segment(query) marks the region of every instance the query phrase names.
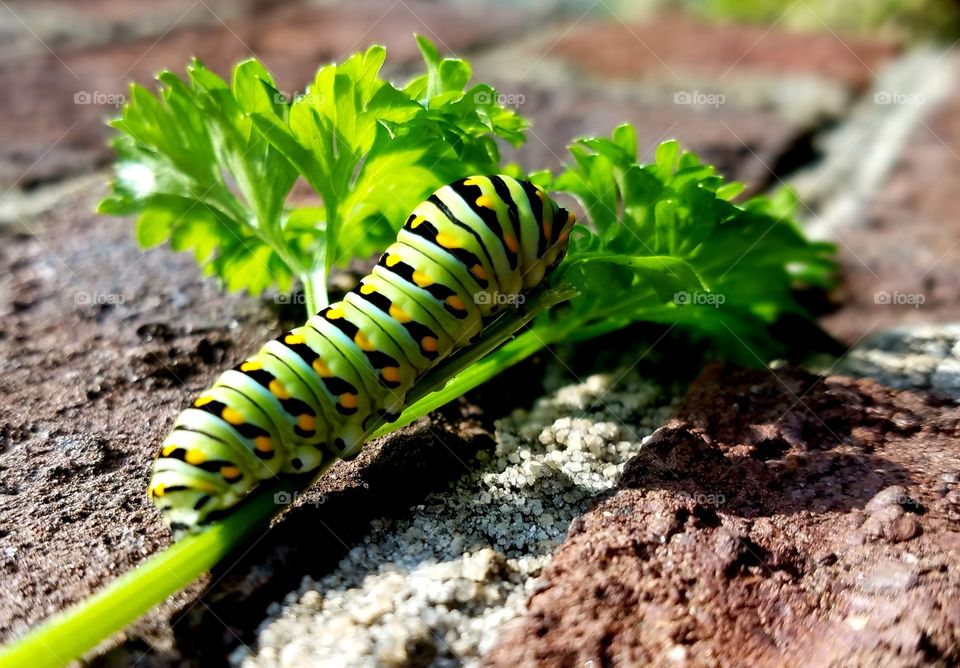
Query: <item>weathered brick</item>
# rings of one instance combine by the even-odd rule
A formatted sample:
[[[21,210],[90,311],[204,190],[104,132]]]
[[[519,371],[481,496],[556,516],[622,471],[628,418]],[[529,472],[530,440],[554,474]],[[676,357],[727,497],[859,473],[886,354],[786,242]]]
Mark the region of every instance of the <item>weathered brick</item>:
[[[896,326],[960,321],[960,302],[956,299],[960,286],[960,220],[956,195],[960,186],[960,95],[954,92],[931,119],[916,126],[894,171],[864,209],[832,231],[839,244],[843,284],[836,297],[843,307],[825,319],[824,324],[832,334],[852,343],[868,332]]]
[[[600,75],[633,78],[660,78],[680,82],[689,75],[725,78],[747,75],[811,74],[841,81],[858,89],[870,82],[873,70],[897,52],[894,45],[873,40],[845,38],[827,31],[812,33],[785,32],[774,27],[710,24],[679,17],[660,17],[630,25],[617,21],[596,22],[580,26],[562,35],[549,50],[550,55],[568,60],[584,71]]]
[[[519,162],[529,169],[546,168],[556,169],[569,158],[566,147],[574,138],[586,136],[609,136],[613,128],[624,122],[633,123],[637,130],[641,160],[649,161],[660,141],[676,138],[684,149],[695,151],[705,161],[715,165],[727,177],[745,181],[754,192],[771,183],[778,160],[804,130],[773,111],[741,109],[724,106],[702,108],[636,100],[597,90],[549,89],[513,87],[507,95],[513,95],[522,100],[520,111],[535,120],[528,143],[518,153],[508,149],[504,155]]]
[[[112,105],[75,105],[74,96],[79,92],[112,96],[125,93],[129,81],[147,82],[161,68],[181,72],[191,56],[197,55],[220,74],[227,74],[235,61],[251,55],[259,56],[276,74],[281,88],[290,92],[302,90],[319,66],[377,42],[388,46],[391,63],[409,63],[419,57],[412,35],[415,31],[435,38],[440,48],[461,51],[508,36],[519,24],[508,11],[495,14],[455,10],[417,0],[391,4],[363,1],[335,7],[275,7],[232,21],[184,28],[176,27],[159,40],[149,37],[95,47],[34,54],[20,59],[7,59],[0,64],[0,87],[8,91],[0,121],[0,187],[17,182],[22,186],[82,170],[107,160],[110,154],[104,143],[109,134],[102,121],[116,113]]]

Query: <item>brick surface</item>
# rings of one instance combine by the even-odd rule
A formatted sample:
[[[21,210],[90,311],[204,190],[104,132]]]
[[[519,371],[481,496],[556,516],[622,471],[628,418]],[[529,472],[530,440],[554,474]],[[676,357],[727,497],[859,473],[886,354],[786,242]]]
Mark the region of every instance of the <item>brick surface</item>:
[[[697,152],[703,160],[717,166],[722,174],[730,178],[744,180],[754,192],[769,184],[779,159],[797,139],[804,129],[771,110],[724,107],[699,108],[632,99],[596,91],[584,92],[561,88],[544,89],[528,87],[511,87],[509,95],[523,96],[520,111],[535,121],[527,144],[519,152],[507,151],[505,155],[531,169],[544,168],[558,169],[569,158],[566,146],[577,137],[601,135],[608,136],[617,125],[630,121],[637,129],[641,161],[651,160],[658,144],[667,139],[678,139],[683,148]]]
[[[960,188],[960,95],[955,93],[929,120],[919,125],[910,137],[905,151],[887,182],[860,215],[833,231],[839,243],[843,285],[835,298],[843,306],[824,320],[825,327],[833,334],[851,344],[871,331],[902,325],[942,323],[960,320],[960,220],[957,216],[957,193]]]
[[[587,72],[615,77],[676,79],[692,74],[719,78],[718,85],[725,78],[746,75],[810,74],[841,81],[853,87],[862,87],[869,83],[873,71],[896,52],[896,47],[889,43],[843,37],[826,31],[815,33],[797,33],[759,26],[709,24],[686,18],[662,17],[634,24],[610,21],[582,25],[562,35],[550,50],[551,55],[566,59]]]
[[[253,0],[152,0],[148,3],[133,3],[126,0],[10,0],[0,7],[0,56],[7,58],[20,58],[29,55],[128,41],[145,37],[155,38],[168,31],[172,25],[180,29],[218,24],[220,20],[229,20],[260,11],[276,3],[272,1]]]
[[[775,371],[708,367],[689,389],[674,418],[650,437],[640,454],[627,463],[618,489],[571,524],[568,534],[528,600],[527,615],[505,625],[484,666],[634,666],[645,665],[792,666],[955,665],[958,660],[960,578],[955,570],[959,495],[940,474],[960,467],[955,405],[922,393],[896,392],[872,382],[832,376],[818,377],[791,368]]]
[[[284,6],[225,23],[173,29],[159,40],[148,37],[96,47],[42,53],[19,59],[7,59],[0,64],[0,87],[16,93],[6,96],[0,116],[0,187],[19,182],[20,187],[85,169],[109,159],[103,120],[116,114],[112,96],[125,93],[129,81],[148,82],[156,72],[164,68],[181,72],[191,56],[197,55],[216,71],[225,75],[235,61],[251,55],[260,56],[276,75],[282,89],[292,92],[303,89],[319,66],[377,42],[387,45],[391,64],[408,63],[419,57],[412,35],[415,31],[433,37],[443,49],[462,51],[509,35],[521,23],[508,11],[491,14],[465,10],[452,10],[440,5],[414,0],[391,4],[362,1],[336,7]],[[74,96],[84,91],[108,103],[77,105]]]

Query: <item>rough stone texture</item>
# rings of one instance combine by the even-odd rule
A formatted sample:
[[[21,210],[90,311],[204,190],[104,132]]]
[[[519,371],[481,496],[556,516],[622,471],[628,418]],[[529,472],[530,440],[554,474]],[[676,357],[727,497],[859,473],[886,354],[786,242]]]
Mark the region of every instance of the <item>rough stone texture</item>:
[[[700,665],[950,665],[960,660],[960,571],[956,568],[959,546],[960,417],[955,404],[920,393],[892,391],[873,382],[814,376],[797,370],[755,371],[713,366],[694,383],[672,420],[655,433],[627,466],[618,491],[574,523],[530,601],[527,615],[510,626],[485,662],[490,666],[659,665],[687,661]]]
[[[378,42],[388,46],[392,67],[420,58],[412,35],[415,31],[433,37],[443,48],[464,51],[495,38],[506,39],[522,24],[508,11],[491,14],[475,10],[453,10],[421,0],[387,4],[362,0],[343,6],[266,5],[254,7],[250,14],[231,20],[216,20],[181,26],[175,14],[170,15],[160,39],[153,35],[96,46],[29,53],[29,57],[5,58],[0,65],[0,87],[17,93],[5,96],[0,121],[0,187],[16,183],[22,187],[87,169],[108,159],[106,119],[115,116],[131,81],[148,84],[155,73],[164,68],[181,73],[191,57],[196,56],[221,75],[227,75],[234,62],[253,54],[262,59],[275,74],[281,89],[291,94],[303,89],[319,66]]]
[[[777,179],[815,157],[810,136],[822,125],[843,116],[856,93],[866,85],[872,68],[880,68],[897,50],[889,44],[864,40],[849,42],[827,35],[806,36],[746,27],[723,27],[680,18],[654,18],[627,25],[616,16],[603,19],[583,16],[577,21],[571,20],[479,54],[474,67],[479,77],[493,81],[504,99],[535,119],[529,142],[518,155],[520,163],[529,168],[558,168],[568,155],[565,147],[574,137],[609,134],[616,125],[630,121],[637,127],[642,156],[649,158],[657,143],[672,137],[718,166],[727,176],[745,181],[751,194],[777,184]]]
[[[938,326],[904,327],[876,332],[864,338],[835,365],[837,372],[855,376],[873,378],[890,387],[927,390],[960,401],[960,324],[949,324]]]
[[[735,72],[734,76],[799,74],[806,73],[837,80],[855,88],[862,88],[871,80],[873,70],[897,51],[893,45],[870,40],[843,38],[826,32],[812,33],[785,32],[774,27],[712,24],[678,16],[655,18],[642,22],[628,24],[621,21],[586,23],[564,34],[556,43],[552,52],[573,62],[580,69],[608,76],[636,78],[659,77],[680,83],[692,77],[721,79]]]
[[[948,100],[928,112],[933,115],[917,124],[906,143],[906,147],[886,182],[875,192],[862,210],[852,212],[845,225],[835,229],[834,235],[839,243],[843,286],[834,298],[843,307],[822,321],[829,332],[851,345],[867,333],[898,326],[917,326],[960,321],[960,302],[956,298],[960,285],[960,223],[956,213],[956,195],[960,182],[960,97],[954,91]],[[948,56],[955,63],[952,87],[955,91],[960,75],[956,56]]]
[[[521,112],[535,119],[528,141],[519,151],[504,150],[507,159],[515,159],[528,169],[558,169],[570,159],[566,146],[579,137],[608,135],[616,126],[626,122],[633,123],[637,129],[641,161],[651,161],[659,142],[676,138],[684,148],[697,152],[704,160],[715,165],[727,178],[748,182],[752,193],[762,189],[774,179],[772,172],[804,131],[774,111],[720,107],[707,113],[668,103],[637,100],[616,92],[590,93],[562,86],[549,89],[515,85],[501,89],[512,91],[509,95],[523,95]]]

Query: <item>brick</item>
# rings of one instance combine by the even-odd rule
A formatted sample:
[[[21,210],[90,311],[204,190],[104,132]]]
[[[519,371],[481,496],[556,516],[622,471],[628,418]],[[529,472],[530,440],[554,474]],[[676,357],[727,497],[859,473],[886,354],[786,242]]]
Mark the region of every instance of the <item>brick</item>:
[[[630,25],[612,21],[589,23],[563,34],[549,51],[551,56],[565,59],[586,72],[598,75],[631,78],[656,78],[674,80],[690,76],[712,77],[799,74],[810,74],[843,82],[851,87],[862,88],[871,80],[873,71],[896,53],[896,46],[886,42],[842,37],[824,30],[816,33],[785,32],[774,27],[710,24],[688,18],[665,16]]]
[[[960,187],[960,95],[955,92],[929,119],[915,127],[895,168],[864,209],[832,232],[838,243],[843,283],[836,297],[842,308],[823,319],[824,326],[835,336],[851,344],[872,331],[898,326],[953,322],[960,319],[960,305],[956,297],[960,288],[960,219],[956,194]]]
[[[557,169],[569,158],[566,147],[575,138],[585,136],[609,136],[613,128],[624,122],[633,123],[637,130],[641,161],[650,161],[660,141],[676,138],[684,149],[695,151],[705,161],[714,165],[728,178],[743,180],[754,192],[769,184],[779,159],[804,131],[774,111],[758,109],[741,109],[725,106],[702,108],[638,100],[598,90],[548,89],[516,86],[502,89],[502,94],[513,95],[523,102],[519,106],[520,111],[535,121],[527,144],[518,152],[508,149],[504,155],[519,162],[529,169],[546,168]]]
[[[0,64],[0,89],[16,92],[6,96],[0,123],[0,186],[8,186],[19,180],[20,187],[77,172],[107,161],[111,155],[104,143],[109,134],[102,121],[117,113],[112,105],[75,105],[73,95],[82,91],[110,96],[125,93],[129,81],[148,82],[156,72],[164,68],[180,72],[194,54],[220,74],[227,74],[234,61],[256,54],[276,73],[281,88],[290,92],[302,90],[319,66],[377,42],[387,45],[393,66],[420,58],[411,33],[420,32],[437,39],[440,48],[463,51],[509,35],[509,31],[519,25],[508,11],[495,14],[454,10],[416,0],[388,5],[365,1],[352,3],[346,7],[279,7],[230,22],[173,29],[159,40],[149,37],[95,47],[42,53],[19,59],[7,59]]]

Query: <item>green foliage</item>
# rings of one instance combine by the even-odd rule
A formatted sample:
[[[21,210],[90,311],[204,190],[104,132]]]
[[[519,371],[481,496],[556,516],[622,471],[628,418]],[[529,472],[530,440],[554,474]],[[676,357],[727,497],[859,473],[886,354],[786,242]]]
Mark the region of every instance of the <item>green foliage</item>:
[[[741,183],[729,183],[691,153],[682,152],[673,140],[659,145],[654,164],[640,165],[637,160],[635,130],[623,124],[608,138],[581,139],[570,147],[574,162],[549,185],[576,198],[585,209],[590,225],[576,225],[568,255],[554,281],[568,281],[582,293],[565,310],[545,315],[537,327],[569,332],[553,341],[576,341],[609,332],[639,320],[684,326],[696,335],[710,339],[722,356],[753,364],[782,352],[782,344],[769,335],[769,326],[786,314],[806,314],[790,293],[797,281],[827,286],[834,270],[832,245],[807,241],[790,217],[794,203],[788,190],[776,201],[758,196],[738,206],[731,201],[742,189]],[[549,182],[549,175],[539,175],[541,182]]]
[[[952,0],[855,0],[844,2],[836,2],[829,0],[807,0],[803,2],[785,3],[781,0],[678,0],[677,4],[694,13],[714,19],[744,21],[778,25],[782,29],[787,29],[822,32],[827,29],[845,34],[858,34],[913,41],[936,39],[953,41],[959,35],[960,7]]]
[[[379,76],[386,52],[380,45],[320,69],[304,95],[291,101],[279,91],[271,74],[255,59],[237,64],[230,85],[195,60],[187,69],[187,82],[170,72],[161,72],[158,96],[135,84],[121,117],[112,123],[119,132],[113,143],[118,155],[112,193],[100,205],[101,213],[137,216],[137,239],[149,247],[168,241],[175,250],[191,250],[207,272],[220,278],[228,288],[257,294],[270,287],[288,290],[295,275],[304,283],[311,313],[326,303],[326,278],[332,266],[377,252],[393,237],[408,211],[438,186],[469,174],[499,172],[500,158],[495,137],[519,146],[528,121],[498,104],[495,90],[484,84],[466,88],[472,74],[467,61],[441,57],[428,39],[417,37],[426,70],[401,89]],[[284,205],[297,178],[302,178],[319,194],[322,206],[291,210]]]

